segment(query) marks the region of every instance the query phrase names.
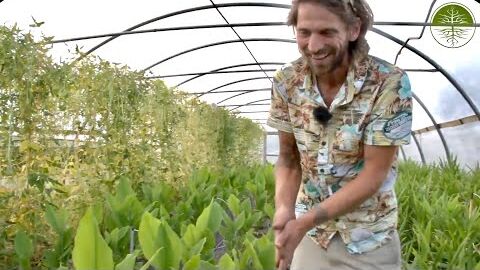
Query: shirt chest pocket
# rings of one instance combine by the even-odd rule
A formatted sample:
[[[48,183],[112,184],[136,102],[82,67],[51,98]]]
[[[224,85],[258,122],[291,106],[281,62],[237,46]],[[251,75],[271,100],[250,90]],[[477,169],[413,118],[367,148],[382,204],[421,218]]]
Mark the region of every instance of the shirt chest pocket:
[[[358,125],[346,125],[339,127],[341,128],[336,129],[333,142],[332,149],[336,154],[343,155],[356,155],[360,154],[361,150],[361,146],[362,136],[361,132],[358,131]]]

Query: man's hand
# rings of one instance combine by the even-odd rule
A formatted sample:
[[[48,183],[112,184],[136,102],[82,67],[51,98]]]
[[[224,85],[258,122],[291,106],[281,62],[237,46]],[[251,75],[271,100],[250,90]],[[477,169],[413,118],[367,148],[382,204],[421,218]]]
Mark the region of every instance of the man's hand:
[[[288,221],[295,219],[295,213],[293,209],[290,209],[285,207],[281,207],[275,211],[275,213],[273,221],[273,226],[272,226],[275,232],[283,230]]]
[[[295,250],[305,235],[307,231],[305,227],[301,223],[294,219],[287,222],[283,229],[276,234],[275,242],[276,252],[276,266],[278,270],[285,270],[289,269]]]
[[[292,220],[295,220],[295,214],[293,209],[289,209],[285,207],[284,207],[277,209],[274,216],[273,226],[274,234],[275,239],[278,239],[279,236],[282,232],[288,222]],[[278,268],[280,264],[279,257],[280,251],[276,246],[276,264],[277,268]]]

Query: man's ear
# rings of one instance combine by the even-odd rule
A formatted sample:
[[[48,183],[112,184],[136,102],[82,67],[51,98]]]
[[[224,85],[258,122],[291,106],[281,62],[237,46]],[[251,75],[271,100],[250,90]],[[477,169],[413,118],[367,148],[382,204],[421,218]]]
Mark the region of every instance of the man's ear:
[[[361,27],[361,21],[359,17],[358,16],[353,24],[349,26],[348,34],[348,38],[350,42],[356,41],[358,38],[360,33]]]

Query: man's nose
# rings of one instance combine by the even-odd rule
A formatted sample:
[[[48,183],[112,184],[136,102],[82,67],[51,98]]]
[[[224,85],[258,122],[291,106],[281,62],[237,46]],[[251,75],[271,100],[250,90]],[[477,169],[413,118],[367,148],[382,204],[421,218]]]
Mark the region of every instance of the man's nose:
[[[314,54],[319,52],[324,48],[325,44],[325,43],[323,39],[320,35],[314,34],[312,34],[309,39],[308,45],[308,49],[310,53]]]

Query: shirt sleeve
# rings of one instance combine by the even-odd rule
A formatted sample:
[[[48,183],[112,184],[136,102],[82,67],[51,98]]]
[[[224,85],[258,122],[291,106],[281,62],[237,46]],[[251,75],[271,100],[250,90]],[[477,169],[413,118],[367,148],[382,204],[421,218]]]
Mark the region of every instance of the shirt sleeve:
[[[290,119],[288,108],[288,100],[287,95],[286,86],[285,82],[281,78],[281,71],[277,71],[273,78],[272,90],[271,95],[271,107],[269,111],[269,117],[267,121],[267,125],[280,131],[288,132],[289,133],[293,133],[292,125]]]
[[[377,99],[373,106],[370,117],[370,121],[366,126],[363,140],[365,144],[370,145],[386,146],[391,145],[402,145],[409,144],[412,125],[412,94],[410,82],[407,74],[401,70],[392,74],[389,78],[385,79],[384,83]]]

